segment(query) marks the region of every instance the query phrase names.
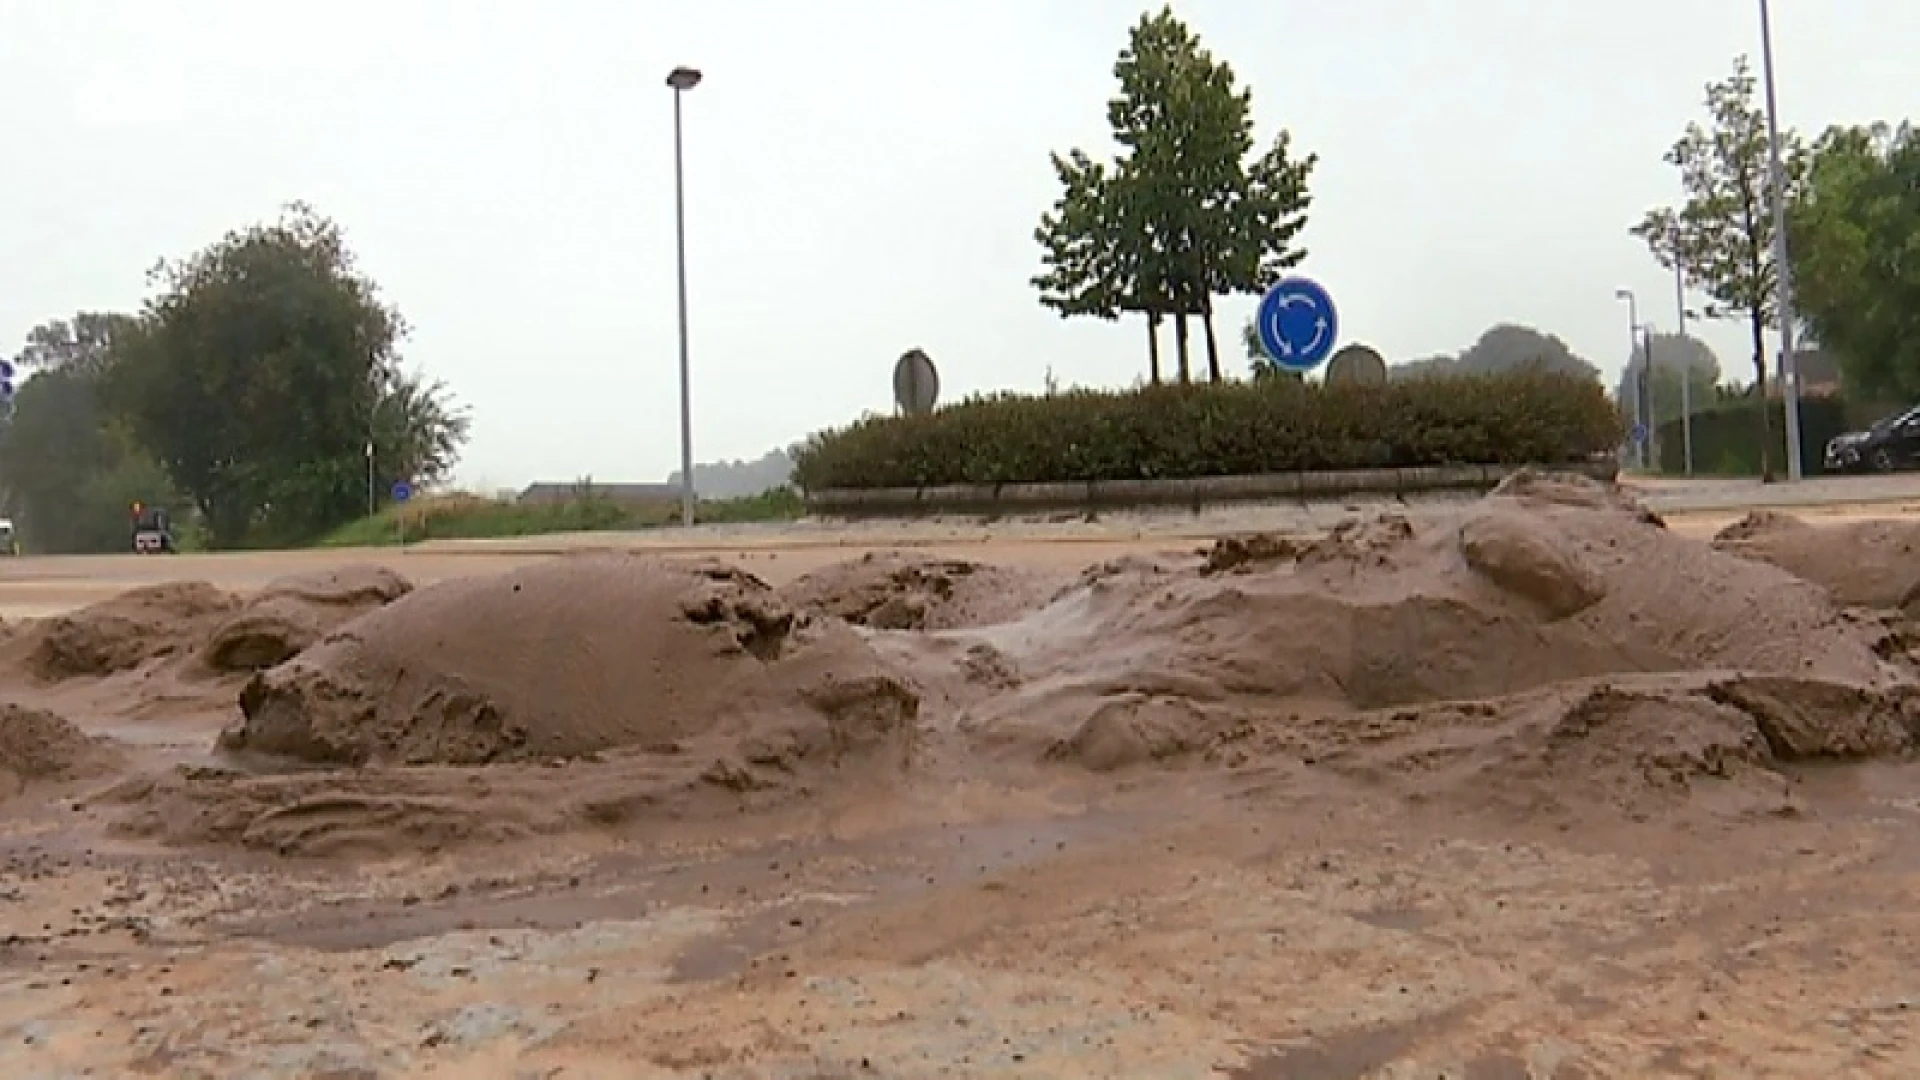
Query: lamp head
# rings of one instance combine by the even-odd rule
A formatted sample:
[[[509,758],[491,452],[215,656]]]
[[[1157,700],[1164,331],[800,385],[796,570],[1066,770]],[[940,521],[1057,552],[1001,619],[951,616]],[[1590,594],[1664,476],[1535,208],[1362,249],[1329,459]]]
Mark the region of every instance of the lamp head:
[[[699,84],[702,78],[702,74],[698,69],[683,66],[675,68],[667,77],[666,84],[676,91],[682,91],[691,90]]]

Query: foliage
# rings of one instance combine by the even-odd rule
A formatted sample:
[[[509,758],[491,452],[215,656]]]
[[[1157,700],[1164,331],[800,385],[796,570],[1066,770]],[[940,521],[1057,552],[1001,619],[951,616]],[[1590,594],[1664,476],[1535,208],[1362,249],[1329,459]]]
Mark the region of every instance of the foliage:
[[[6,514],[14,519],[24,549],[38,553],[95,553],[125,550],[130,542],[128,507],[134,499],[157,502],[170,498],[170,486],[156,465],[135,452],[109,424],[100,409],[89,356],[52,359],[42,352],[38,362],[49,365],[19,388],[14,419],[0,427],[0,471],[7,483]]]
[[[733,460],[694,463],[694,482],[696,490],[703,499],[734,499],[756,496],[782,488],[790,483],[792,467],[789,449],[775,448],[753,461]],[[681,484],[681,470],[675,469],[668,476],[666,483],[676,486]]]
[[[1688,400],[1697,412],[1717,401],[1715,390],[1721,377],[1718,357],[1706,343],[1690,335],[1656,333],[1651,336],[1654,359],[1652,378],[1653,416],[1657,426],[1681,417],[1683,371]],[[1615,396],[1628,416],[1638,422],[1638,383],[1647,367],[1645,343],[1637,343],[1616,387]]]
[[[399,371],[396,348],[406,324],[357,267],[339,226],[296,203],[278,221],[238,231],[182,261],[162,263],[153,274],[159,293],[148,300],[137,328],[117,341],[107,380],[108,401],[203,515],[214,545],[289,542],[312,536],[364,511],[369,438],[374,444],[376,469],[421,480],[444,474],[466,434],[465,422],[438,383],[424,383]]]
[[[1453,362],[1452,373],[1464,375],[1490,374],[1524,370],[1535,370],[1558,373],[1598,381],[1598,371],[1591,363],[1575,354],[1565,341],[1555,335],[1517,324],[1503,323],[1490,328]]]
[[[1920,399],[1920,131],[1904,125],[1834,128],[1821,137],[1811,154],[1810,173],[1790,221],[1798,311],[1822,346],[1833,353],[1849,391],[1909,400]]]
[[[1746,319],[1751,334],[1757,401],[1765,400],[1766,370],[1765,328],[1775,319],[1776,275],[1770,169],[1771,154],[1766,113],[1756,100],[1756,84],[1746,57],[1736,57],[1731,75],[1706,87],[1707,125],[1692,122],[1664,158],[1678,169],[1685,199],[1679,207],[1651,209],[1630,232],[1642,239],[1663,268],[1679,268],[1691,285],[1709,296],[1708,317]],[[1781,131],[1789,203],[1805,170],[1793,132]],[[1764,455],[1773,442],[1768,411],[1757,407],[1762,477],[1771,478],[1770,458]]]
[[[1444,354],[1390,366],[1388,375],[1395,380],[1438,375],[1489,375],[1532,370],[1569,375],[1573,377],[1598,381],[1599,375],[1595,366],[1575,353],[1564,340],[1555,335],[1519,324],[1501,323],[1489,328],[1468,349],[1457,355]]]
[[[79,312],[70,320],[57,320],[35,327],[28,333],[25,346],[15,361],[23,370],[69,371],[87,375],[100,375],[107,365],[114,340],[128,330],[136,321],[131,317],[120,313]]]
[[[1752,414],[1756,406],[1750,389],[1747,393],[1716,393],[1710,406],[1695,412],[1691,420],[1695,473],[1732,476],[1759,476],[1762,457]],[[1857,406],[1836,397],[1809,396],[1800,400],[1802,469],[1807,476],[1819,475],[1824,465],[1824,446],[1835,435],[1865,426],[1885,414],[1868,406]],[[1677,416],[1657,428],[1660,471],[1674,475],[1684,472],[1684,429]],[[1784,403],[1776,397],[1765,404],[1772,421],[1766,430],[1772,441],[1767,461],[1785,461]]]
[[[1208,351],[1210,381],[1223,379],[1213,319],[1214,295],[1259,292],[1305,256],[1293,243],[1306,222],[1307,182],[1316,158],[1295,156],[1285,130],[1256,157],[1250,93],[1240,88],[1229,64],[1215,60],[1189,28],[1165,8],[1137,21],[1113,69],[1121,91],[1108,105],[1109,129],[1122,154],[1109,166],[1076,149],[1051,159],[1063,192],[1036,229],[1044,270],[1032,280],[1043,304],[1066,317],[1089,316],[1112,320],[1127,312],[1142,312],[1148,319],[1150,378],[1160,382],[1157,326],[1166,316],[1174,319],[1180,381],[1191,381],[1188,317],[1200,316]]]
[[[1047,398],[1009,394],[972,398],[921,417],[868,416],[848,427],[813,435],[795,457],[795,479],[807,490],[1171,478],[1374,467],[1405,467],[1458,463],[1561,463],[1612,450],[1620,442],[1620,418],[1596,381],[1549,373],[1525,372],[1504,375],[1413,380],[1376,387],[1333,387],[1283,380],[1226,383],[1202,388],[1148,387],[1132,392],[1074,391]]]
[[[459,494],[432,497],[392,506],[333,530],[318,542],[326,547],[364,547],[394,545],[400,540],[400,518],[404,514],[405,540],[506,538],[581,532],[638,530],[679,524],[678,500],[635,502],[615,500],[584,485],[574,498],[557,502],[529,503]],[[716,524],[781,521],[799,518],[804,511],[794,489],[783,487],[745,498],[702,501],[696,512],[697,521]]]

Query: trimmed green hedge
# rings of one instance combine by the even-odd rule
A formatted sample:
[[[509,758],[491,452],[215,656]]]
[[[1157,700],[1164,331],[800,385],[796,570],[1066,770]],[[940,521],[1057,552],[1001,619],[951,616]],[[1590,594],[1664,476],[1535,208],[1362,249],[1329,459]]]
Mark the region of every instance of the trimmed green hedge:
[[[849,426],[813,435],[796,454],[794,479],[804,490],[913,488],[960,484],[1046,483],[1216,476],[1457,464],[1557,464],[1615,451],[1624,433],[1616,410],[1597,381],[1566,375],[1528,372],[1407,379],[1378,387],[1337,387],[1278,380],[1184,387],[1162,386],[1122,392],[1083,390],[1045,396],[1002,395],[975,397],[917,418],[869,416]]]
[[[1759,420],[1753,400],[1733,399],[1692,415],[1692,430],[1695,471],[1702,475],[1759,476]],[[1836,435],[1868,426],[1897,409],[1871,405],[1856,405],[1833,396],[1806,396],[1800,402],[1802,469],[1810,477],[1823,472],[1825,445]],[[1659,427],[1659,463],[1662,473],[1684,473],[1684,442],[1682,424],[1677,418]],[[1776,398],[1768,400],[1771,446],[1770,460],[1777,474],[1787,472],[1784,403]]]

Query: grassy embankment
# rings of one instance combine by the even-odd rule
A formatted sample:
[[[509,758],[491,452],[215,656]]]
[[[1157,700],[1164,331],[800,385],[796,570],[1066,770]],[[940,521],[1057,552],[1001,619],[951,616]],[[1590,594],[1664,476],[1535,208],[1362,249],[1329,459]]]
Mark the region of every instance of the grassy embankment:
[[[404,514],[405,540],[507,538],[574,532],[641,530],[679,523],[679,505],[672,503],[626,503],[593,494],[554,503],[526,504],[465,494],[448,494],[420,498],[403,506],[391,506],[333,531],[318,542],[321,547],[392,546],[400,538],[400,514]],[[798,494],[789,489],[777,489],[758,496],[701,502],[696,513],[697,522],[725,524],[793,520],[804,512]]]

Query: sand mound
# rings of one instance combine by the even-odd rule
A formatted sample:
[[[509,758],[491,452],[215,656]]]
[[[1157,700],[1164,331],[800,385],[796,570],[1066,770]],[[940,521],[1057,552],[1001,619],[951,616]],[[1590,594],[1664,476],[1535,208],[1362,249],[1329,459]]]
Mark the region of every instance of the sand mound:
[[[62,782],[97,774],[110,767],[117,757],[109,743],[89,737],[64,718],[42,711],[10,703],[0,705],[0,801],[17,795],[33,784]]]
[[[136,588],[104,602],[44,621],[37,627],[28,663],[41,678],[56,680],[84,676],[104,676],[131,669],[156,658],[194,650],[213,628],[241,607],[238,598],[203,582],[176,582]]]
[[[941,559],[900,552],[872,552],[856,560],[823,568],[800,578],[780,590],[780,597],[796,610],[833,616],[858,625],[887,630],[943,630],[1005,622],[1026,613],[1046,600],[1052,582],[1032,573],[955,559]]]
[[[1420,801],[1438,801],[1477,810],[1492,808],[1537,820],[1604,807],[1638,818],[1688,805],[1737,815],[1786,811],[1797,808],[1783,766],[1815,760],[1842,760],[1903,753],[1920,740],[1920,701],[1912,693],[1875,691],[1792,677],[1681,674],[1578,683],[1488,702],[1450,704],[1371,715],[1362,724],[1324,724],[1312,752],[1315,767],[1387,786]]]
[[[1323,536],[1261,545],[1242,542],[1230,558],[1209,560],[1215,571],[1121,571],[1069,592],[1051,606],[1013,624],[973,631],[1024,675],[1019,689],[970,706],[961,724],[980,744],[1100,770],[1186,754],[1226,733],[1281,717],[1334,716],[1523,695],[1572,681],[1642,673],[1712,671],[1778,676],[1884,694],[1916,689],[1911,671],[1882,660],[1885,630],[1845,616],[1822,590],[1775,567],[1728,555],[1655,525],[1631,500],[1595,482],[1523,474],[1496,494],[1456,511],[1419,517],[1385,515],[1346,522]],[[1842,694],[1833,716],[1808,723],[1844,725],[1859,718]]]
[[[453,580],[416,591],[338,629],[288,662],[254,677],[241,695],[244,724],[223,735],[222,746],[335,764],[398,763],[471,764],[578,757],[616,748],[736,756],[751,765],[779,768],[878,754],[905,762],[919,700],[847,626],[803,625],[759,580],[730,568],[690,566],[632,556],[596,555],[552,560],[500,575]]]
[[[199,655],[204,666],[216,672],[240,672],[264,670],[286,661],[338,626],[408,594],[414,588],[405,578],[381,566],[357,565],[275,579],[247,601],[241,610],[214,629]]]
[[[1488,495],[1487,499],[1506,500],[1531,508],[1566,508],[1621,512],[1643,523],[1664,526],[1662,519],[1646,507],[1626,489],[1617,484],[1601,482],[1579,474],[1554,472],[1523,468],[1503,479]]]
[[[1826,589],[1840,605],[1902,611],[1910,617],[1920,617],[1920,523],[1896,520],[1852,522],[1829,527],[1816,527],[1788,515],[1764,511],[1751,514],[1720,532],[1713,539],[1713,547],[1724,552],[1768,563]]]

